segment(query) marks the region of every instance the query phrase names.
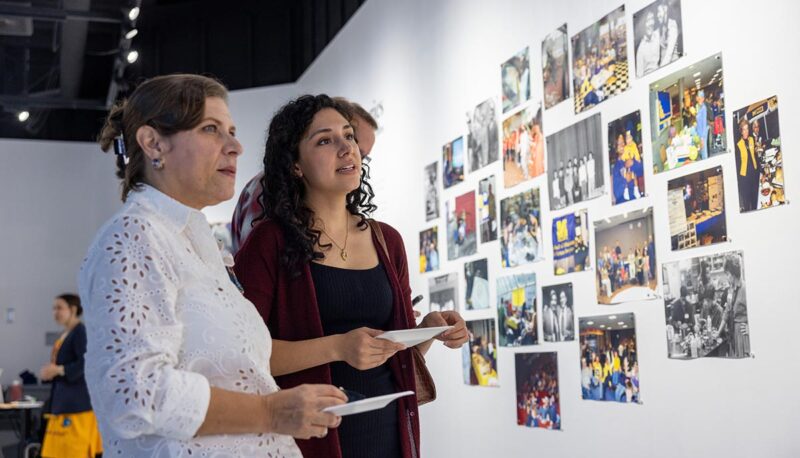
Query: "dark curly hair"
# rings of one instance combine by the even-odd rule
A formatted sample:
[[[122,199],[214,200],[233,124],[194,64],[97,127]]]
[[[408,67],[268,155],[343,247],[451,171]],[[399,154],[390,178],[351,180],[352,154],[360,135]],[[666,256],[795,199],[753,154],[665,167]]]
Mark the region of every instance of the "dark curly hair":
[[[263,162],[264,174],[261,183],[263,191],[259,198],[263,213],[255,220],[269,219],[278,224],[284,233],[285,249],[281,256],[281,263],[295,275],[299,275],[301,266],[311,261],[324,258],[325,254],[316,249],[317,245],[326,250],[333,245],[320,243],[321,231],[313,228],[314,211],[305,204],[306,189],[303,180],[294,173],[294,167],[299,158],[299,144],[318,112],[327,108],[336,109],[347,121],[352,121],[353,113],[349,104],[334,99],[324,94],[316,95],[304,95],[286,104],[275,114],[270,123]],[[362,165],[360,186],[346,196],[346,207],[349,213],[361,217],[357,227],[364,231],[368,226],[367,217],[378,208],[373,202],[374,193],[369,181],[369,168],[366,160]]]

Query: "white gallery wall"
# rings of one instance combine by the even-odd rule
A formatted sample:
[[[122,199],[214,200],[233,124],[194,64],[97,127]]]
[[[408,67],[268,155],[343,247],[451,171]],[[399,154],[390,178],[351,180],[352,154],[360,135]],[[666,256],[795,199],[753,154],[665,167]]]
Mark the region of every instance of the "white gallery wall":
[[[800,3],[789,1],[682,1],[685,57],[638,80],[633,70],[632,15],[650,0],[626,1],[631,89],[577,116],[568,101],[544,112],[543,125],[546,136],[600,111],[605,138],[607,123],[638,109],[642,111],[647,198],[613,209],[608,195],[573,208],[588,208],[590,220],[654,205],[658,263],[735,249],[743,249],[753,359],[738,360],[706,359],[683,361],[667,359],[663,300],[599,307],[594,293],[594,271],[553,277],[550,229],[554,213],[543,205],[544,261],[512,269],[501,269],[499,241],[479,245],[478,254],[452,262],[446,261],[444,218],[425,223],[422,167],[441,158],[441,145],[466,133],[466,113],[488,97],[500,98],[500,64],[525,46],[531,46],[532,104],[542,100],[541,39],[566,21],[570,37],[622,4],[615,0],[577,1],[369,0],[293,87],[286,87],[290,96],[308,92],[347,96],[369,108],[382,103],[382,131],[373,150],[372,173],[379,208],[377,216],[399,228],[406,243],[413,292],[427,295],[429,274],[418,274],[418,231],[439,224],[441,273],[459,272],[464,293],[463,262],[488,257],[493,298],[496,278],[504,274],[536,272],[538,286],[573,281],[577,316],[631,312],[635,313],[643,405],[633,405],[581,400],[578,342],[544,343],[531,347],[499,349],[499,388],[463,386],[460,352],[437,346],[427,358],[439,389],[439,400],[421,408],[423,457],[633,456],[674,457],[800,457],[800,392],[796,387],[800,370],[794,362],[796,328],[800,322],[796,233],[800,225],[799,204],[739,215],[732,153],[658,175],[652,176],[648,98],[649,83],[722,51],[728,139],[732,143],[731,111],[778,94],[788,200],[800,191],[800,136],[793,127],[800,114],[800,67],[793,56],[800,41]],[[670,252],[666,192],[667,180],[716,165],[724,167],[729,243],[680,252]],[[562,431],[550,431],[516,426],[514,352],[558,351]],[[498,162],[467,176],[465,182],[440,193],[443,201],[476,189],[479,179],[495,174],[499,200],[532,187],[541,187],[543,203],[548,201],[546,178],[540,177],[507,190],[502,188],[502,164]],[[268,103],[282,99],[266,88],[263,105],[257,102],[260,89],[232,95],[233,116],[240,125],[277,109]],[[261,154],[264,127],[244,144],[248,155]],[[467,319],[495,317],[494,300],[491,310],[465,314]],[[240,168],[240,175],[252,175],[258,171]]]
[[[119,187],[114,174],[115,163],[111,156],[102,154],[94,143],[0,140],[0,314],[0,368],[5,369],[0,384],[7,386],[25,368],[37,374],[40,367],[49,362],[51,347],[46,345],[45,333],[63,331],[52,319],[52,304],[54,296],[67,292],[77,292],[78,270],[96,230],[120,205]],[[9,309],[13,309],[13,323],[8,322]]]

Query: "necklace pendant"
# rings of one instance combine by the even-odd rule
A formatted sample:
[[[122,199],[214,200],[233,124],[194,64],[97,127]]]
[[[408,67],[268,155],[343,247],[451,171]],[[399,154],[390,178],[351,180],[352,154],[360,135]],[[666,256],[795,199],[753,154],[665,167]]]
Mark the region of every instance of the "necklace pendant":
[[[340,256],[343,261],[347,261],[348,257],[348,256],[347,252],[343,249],[341,250],[340,251]]]

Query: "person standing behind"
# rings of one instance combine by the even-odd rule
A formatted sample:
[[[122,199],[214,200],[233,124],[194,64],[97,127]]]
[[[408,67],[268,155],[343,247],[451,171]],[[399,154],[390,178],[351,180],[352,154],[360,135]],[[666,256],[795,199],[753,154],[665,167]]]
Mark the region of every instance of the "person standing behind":
[[[87,346],[86,329],[81,321],[82,309],[80,298],[74,294],[63,294],[55,298],[53,306],[53,316],[55,321],[64,328],[64,332],[54,344],[50,364],[43,366],[40,371],[40,378],[44,381],[52,381],[50,412],[41,453],[42,458],[73,457],[95,457],[103,452],[101,436],[98,429],[97,420],[93,412],[84,374],[84,355]]]

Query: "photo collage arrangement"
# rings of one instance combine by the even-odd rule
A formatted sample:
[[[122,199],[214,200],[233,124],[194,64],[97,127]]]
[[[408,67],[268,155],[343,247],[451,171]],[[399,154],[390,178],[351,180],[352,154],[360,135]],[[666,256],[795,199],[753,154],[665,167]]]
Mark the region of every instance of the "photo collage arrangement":
[[[773,95],[733,111],[727,108],[721,52],[680,66],[685,59],[681,0],[658,0],[632,14],[632,35],[624,4],[573,35],[565,23],[541,40],[542,89],[533,87],[534,47],[525,47],[499,65],[499,97],[486,99],[468,113],[464,135],[443,145],[441,159],[424,167],[426,227],[420,233],[420,272],[428,275],[430,311],[455,310],[466,314],[470,341],[462,349],[463,382],[469,386],[499,386],[498,354],[510,347],[530,347],[514,350],[518,426],[560,430],[562,421],[557,351],[529,351],[543,344],[574,345],[577,360],[561,367],[580,372],[581,399],[641,404],[636,316],[633,312],[582,315],[576,292],[591,291],[586,279],[594,277],[593,294],[599,307],[641,303],[664,311],[664,328],[647,330],[665,334],[666,356],[678,360],[712,357],[738,359],[751,357],[743,251],[721,247],[694,258],[684,250],[727,243],[732,216],[785,205],[783,154],[778,121],[778,98]],[[635,83],[648,86],[648,103],[615,119],[606,119],[601,111]],[[544,127],[548,111],[570,99],[570,116],[588,113],[561,130]],[[736,175],[739,210],[726,208],[724,175]],[[674,170],[731,152],[735,158],[735,169],[717,161],[683,174]],[[559,283],[542,285],[533,269],[542,272],[551,268]],[[611,211],[588,211],[587,201],[606,198]],[[446,266],[460,260],[451,273],[441,268],[439,246],[446,246]],[[656,228],[654,209],[665,209],[669,222]],[[665,182],[666,199],[653,199],[651,189]],[[501,260],[491,257],[476,257],[485,243]],[[474,310],[493,314],[495,318],[469,319]],[[656,246],[656,233],[671,246]],[[666,253],[688,257],[663,260]],[[652,179],[660,173],[668,174],[666,181]],[[553,243],[545,251],[545,236]]]

